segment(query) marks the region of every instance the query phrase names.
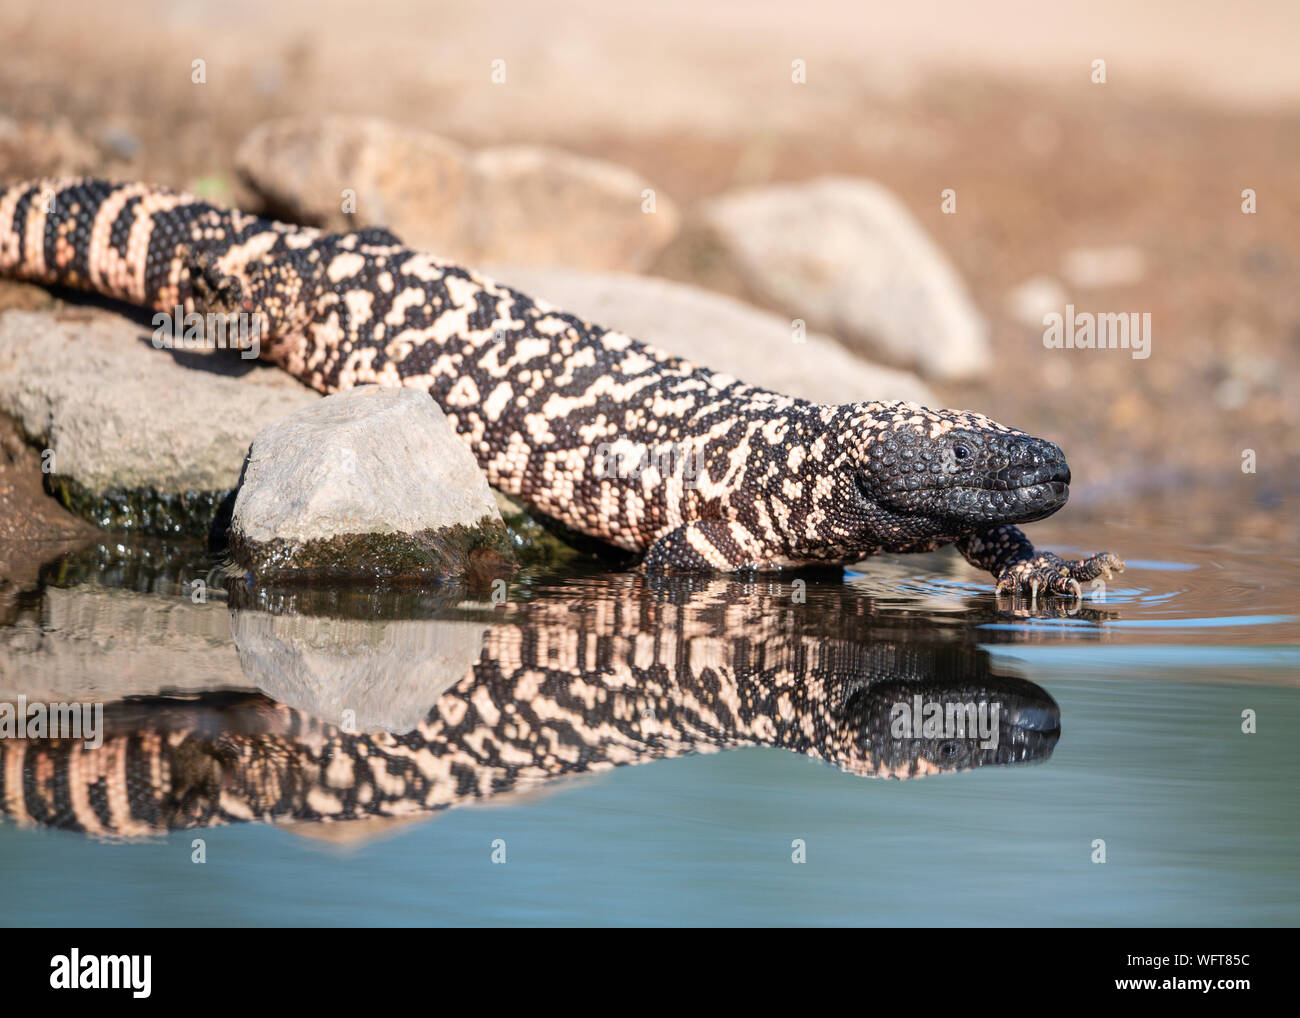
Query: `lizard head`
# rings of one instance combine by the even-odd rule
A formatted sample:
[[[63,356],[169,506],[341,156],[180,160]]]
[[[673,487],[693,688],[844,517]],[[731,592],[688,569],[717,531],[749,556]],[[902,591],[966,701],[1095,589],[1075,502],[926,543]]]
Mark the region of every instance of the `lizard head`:
[[[840,433],[847,469],[841,479],[846,512],[861,515],[873,533],[904,540],[957,537],[1004,524],[1025,523],[1048,516],[1066,504],[1071,476],[1062,451],[1057,445],[1003,425],[981,414],[959,411],[936,411],[907,403],[860,405]]]
[[[1022,678],[992,674],[987,663],[987,653],[962,646],[910,643],[866,645],[860,652],[870,661],[873,657],[885,664],[866,675],[848,675],[828,699],[836,723],[829,727],[824,758],[847,771],[865,776],[902,779],[975,768],[1041,762],[1052,755],[1061,733],[1061,711],[1055,700],[1039,686]],[[935,668],[934,674],[907,674],[906,669]],[[960,728],[946,723],[949,716],[966,723]]]

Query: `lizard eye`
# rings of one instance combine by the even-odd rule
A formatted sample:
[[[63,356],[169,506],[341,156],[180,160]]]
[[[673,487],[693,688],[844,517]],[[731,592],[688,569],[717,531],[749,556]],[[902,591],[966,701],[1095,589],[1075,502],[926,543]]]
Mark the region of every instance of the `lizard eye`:
[[[970,457],[970,450],[968,446],[961,444],[956,444],[952,449],[955,460],[964,460]]]

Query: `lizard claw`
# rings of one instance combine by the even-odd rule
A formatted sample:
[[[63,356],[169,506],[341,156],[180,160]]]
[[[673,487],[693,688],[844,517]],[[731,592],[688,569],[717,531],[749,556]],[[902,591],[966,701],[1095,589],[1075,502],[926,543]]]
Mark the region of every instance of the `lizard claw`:
[[[1067,595],[1082,599],[1083,594],[1082,584],[1101,578],[1110,579],[1113,573],[1124,571],[1124,562],[1112,553],[1098,553],[1079,560],[1066,560],[1048,551],[1016,564],[1008,569],[999,577],[996,589],[997,594],[1022,594],[1032,596]]]

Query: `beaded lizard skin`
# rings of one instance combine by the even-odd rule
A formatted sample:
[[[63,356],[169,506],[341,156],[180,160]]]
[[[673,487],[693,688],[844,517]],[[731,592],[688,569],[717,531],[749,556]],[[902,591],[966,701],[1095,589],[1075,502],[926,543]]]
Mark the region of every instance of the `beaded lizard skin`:
[[[536,512],[622,549],[644,552],[647,572],[749,570],[852,563],[879,552],[927,551],[951,543],[973,564],[994,574],[1000,591],[1078,594],[1083,583],[1123,566],[1108,552],[1071,562],[1036,550],[1015,524],[1041,519],[1065,505],[1071,476],[1060,447],[975,413],[885,402],[820,405],[753,387],[580,319],[432,255],[411,251],[383,229],[337,234],[266,220],[151,185],[78,179],[23,183],[0,192],[0,275],[81,288],[155,310],[253,316],[259,325],[262,355],[322,393],[366,383],[423,388],[438,402],[495,487],[522,500]]]
[[[755,614],[752,599],[718,587],[711,599],[680,605],[621,599],[554,599],[516,606],[511,621],[494,624],[486,634],[481,655],[462,680],[443,693],[417,727],[403,734],[349,732],[256,694],[207,694],[195,700],[144,699],[107,705],[102,744],[92,749],[73,739],[0,739],[0,814],[23,826],[57,827],[107,838],[131,838],[246,821],[323,823],[415,817],[465,804],[539,790],[559,780],[664,759],[750,746],[780,747],[864,777],[903,779],[1046,760],[1060,737],[1060,710],[1053,699],[1035,683],[991,673],[988,652],[972,645],[921,638],[892,623],[887,635],[858,631],[852,639],[790,632],[790,614]],[[997,704],[996,739],[986,741],[974,731],[906,737],[893,730],[897,705],[920,697],[933,704]]]

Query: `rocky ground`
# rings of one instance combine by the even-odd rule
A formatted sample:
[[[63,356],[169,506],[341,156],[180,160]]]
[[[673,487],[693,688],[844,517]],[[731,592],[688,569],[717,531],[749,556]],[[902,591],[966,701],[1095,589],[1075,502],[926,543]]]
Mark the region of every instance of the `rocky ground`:
[[[783,45],[764,4],[725,48],[726,23],[675,36],[677,50],[631,44],[611,16],[556,33],[525,15],[471,46],[480,13],[437,33],[401,2],[362,18],[327,3],[310,24],[268,10],[254,40],[188,5],[160,3],[153,19],[74,5],[56,18],[20,3],[0,15],[13,54],[0,67],[0,182],[55,172],[151,179],[261,210],[329,224],[339,178],[356,188],[361,215],[480,263],[556,302],[755,381],[815,398],[916,398],[972,407],[1062,443],[1077,477],[1073,519],[1175,520],[1191,534],[1296,537],[1297,520],[1283,508],[1300,486],[1300,398],[1295,349],[1300,339],[1300,195],[1293,186],[1300,145],[1300,107],[1284,94],[1265,109],[1115,75],[1103,86],[1066,64],[1005,75],[982,69],[890,69],[870,63],[815,14]],[[44,495],[38,457],[6,423],[0,477],[0,559],[22,543],[75,539],[85,529]],[[1070,302],[1080,310],[1152,313],[1152,356],[1136,360],[1124,351],[1046,350],[1042,316]],[[70,345],[79,326],[62,302],[31,286],[0,281],[0,308],[32,309]],[[673,4],[644,30],[662,43],[684,14]],[[810,57],[807,84],[790,82],[791,46]],[[780,342],[794,317],[807,321],[808,345]],[[207,84],[189,80],[194,58],[207,61]],[[488,77],[498,53],[509,69],[502,84]],[[1242,474],[1243,451],[1256,451],[1257,473]],[[639,205],[647,187],[656,195],[653,217]],[[1242,214],[1243,190],[1250,188],[1258,211]],[[353,115],[321,127],[321,112]],[[885,303],[898,292],[913,296],[898,309]]]
[[[17,593],[35,581],[40,564],[92,540],[98,532],[92,525],[70,513],[47,495],[43,485],[40,453],[29,445],[23,432],[13,419],[0,414],[0,621],[7,618]]]

